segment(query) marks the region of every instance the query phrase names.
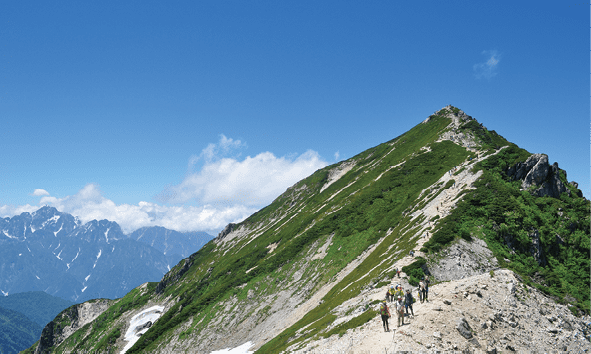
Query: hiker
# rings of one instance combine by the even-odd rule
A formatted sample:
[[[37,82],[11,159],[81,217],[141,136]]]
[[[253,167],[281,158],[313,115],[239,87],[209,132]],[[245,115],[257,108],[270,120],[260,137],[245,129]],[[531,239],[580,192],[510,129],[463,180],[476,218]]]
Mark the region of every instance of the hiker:
[[[419,290],[420,300],[422,304],[424,302],[426,297],[425,290],[425,284],[423,280],[424,279],[422,279],[419,284]]]
[[[398,278],[400,278],[400,271],[397,267],[396,270]]]
[[[425,276],[425,283],[424,281],[425,287],[425,301],[429,302],[428,301],[428,292],[430,280],[429,282],[429,276]]]
[[[400,327],[402,325],[404,325],[404,305],[401,295],[400,297],[399,295],[398,300],[396,303],[396,309],[398,317],[398,327]]]
[[[394,286],[391,286],[386,295],[389,302],[390,302],[394,301],[394,297],[395,291]]]
[[[414,257],[414,250],[412,250],[409,252],[410,256]]]
[[[380,305],[380,312],[383,324],[384,330],[385,332],[389,332],[389,328],[388,319],[390,317],[390,313],[387,305],[385,299]]]
[[[412,316],[414,317],[414,313],[412,305],[415,300],[413,297],[411,292],[410,289],[407,289],[405,297],[405,308],[407,316],[408,314],[408,309],[410,308]]]
[[[401,285],[399,283],[398,285],[398,289],[396,295],[396,297],[404,297],[404,291]]]

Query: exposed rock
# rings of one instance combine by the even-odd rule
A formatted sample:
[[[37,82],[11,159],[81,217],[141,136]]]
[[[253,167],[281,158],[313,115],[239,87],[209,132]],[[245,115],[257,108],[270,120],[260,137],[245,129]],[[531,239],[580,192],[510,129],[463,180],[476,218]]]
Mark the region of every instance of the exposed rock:
[[[236,224],[232,223],[229,223],[218,235],[215,239],[216,241],[220,241],[221,240],[234,230]]]
[[[544,266],[546,265],[546,260],[541,243],[540,238],[539,231],[535,228],[532,233],[528,234],[532,241],[532,244],[530,248],[530,252],[539,265]]]
[[[550,196],[556,198],[562,193],[566,192],[570,194],[570,191],[560,179],[560,172],[564,173],[566,178],[566,172],[560,169],[556,161],[551,167],[548,162],[548,156],[544,154],[533,154],[524,163],[518,163],[507,170],[507,175],[515,180],[522,180],[522,189],[531,189],[532,194],[539,196]]]
[[[524,178],[522,184],[522,188],[526,189],[532,186],[539,186],[545,180],[548,175],[549,169],[548,156],[544,154],[533,154],[526,160],[525,164],[521,168],[519,172],[521,172],[524,167],[528,169],[527,173]]]
[[[162,293],[167,286],[179,280],[189,269],[192,266],[194,258],[197,253],[196,253],[187,258],[183,260],[183,266],[179,270],[175,272],[171,272],[167,273],[159,283],[156,288],[156,293],[158,294]]]
[[[456,328],[458,331],[464,338],[469,339],[473,337],[470,326],[469,325],[465,318],[461,318],[457,319],[456,324]]]
[[[34,354],[49,354],[53,347],[61,343],[77,330],[95,319],[107,309],[114,301],[101,298],[100,300],[94,300],[80,304],[74,305],[63,311],[52,321],[47,324],[43,330],[39,341],[39,345],[35,348]]]
[[[486,354],[497,354],[497,350],[496,347],[492,346],[488,345],[490,346],[487,346],[486,350]]]
[[[475,275],[487,273],[491,270],[498,268],[497,260],[488,248],[483,240],[475,239],[471,242],[461,239],[453,244],[439,254],[445,257],[428,262],[429,272],[439,281],[455,280],[464,278]]]

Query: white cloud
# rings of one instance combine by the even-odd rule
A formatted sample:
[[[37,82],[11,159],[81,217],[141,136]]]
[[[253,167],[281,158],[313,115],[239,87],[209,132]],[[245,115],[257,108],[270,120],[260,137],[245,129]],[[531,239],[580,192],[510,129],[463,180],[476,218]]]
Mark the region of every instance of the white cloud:
[[[500,60],[500,55],[495,49],[490,51],[483,51],[482,54],[487,56],[488,60],[484,62],[476,64],[473,67],[474,72],[477,79],[483,78],[489,79],[496,75],[497,66]]]
[[[31,213],[39,209],[39,206],[34,206],[27,204],[23,206],[1,205],[0,206],[0,217],[9,217],[23,213],[27,212]]]
[[[270,152],[264,152],[252,157],[248,156],[242,161],[231,158],[225,158],[205,164],[199,172],[188,175],[179,185],[170,187],[159,196],[160,200],[169,203],[183,203],[194,200],[202,204],[222,203],[231,205],[236,204],[251,206],[261,206],[269,203],[296,182],[306,177],[318,169],[327,165],[315,151],[308,151],[296,158],[277,157]]]
[[[49,192],[45,191],[47,190],[41,189],[35,189],[33,193],[31,194],[34,196],[38,196],[49,195]]]
[[[340,154],[338,150],[334,155],[335,161],[339,161]]]
[[[276,157],[272,152],[263,152],[253,157],[249,156],[241,160],[223,156],[233,150],[244,146],[244,144],[221,135],[220,142],[216,144],[209,144],[198,157],[191,157],[190,165],[204,156],[206,162],[198,172],[188,174],[180,184],[166,188],[157,198],[161,202],[176,204],[195,201],[203,205],[242,205],[250,207],[266,205],[296,182],[308,176],[316,170],[328,164],[315,152],[310,150],[298,156],[288,157]]]
[[[191,156],[189,160],[189,170],[191,171],[194,166],[201,160],[205,160],[205,163],[210,163],[213,161],[229,154],[234,150],[246,147],[246,144],[238,140],[234,140],[231,138],[227,138],[224,134],[220,134],[220,141],[216,144],[211,143],[205,148],[204,148],[200,154]]]
[[[318,169],[327,165],[316,152],[310,150],[298,156],[276,157],[272,152],[263,152],[253,157],[249,156],[241,160],[236,157],[223,157],[246,145],[240,141],[221,136],[218,144],[209,144],[200,154],[190,159],[196,159],[195,163],[203,159],[204,162],[198,172],[190,172],[180,184],[166,188],[158,197],[161,202],[170,203],[166,205],[143,201],[136,205],[126,204],[116,204],[111,200],[104,197],[97,184],[88,184],[73,195],[59,198],[42,193],[38,194],[41,198],[38,206],[0,206],[0,216],[13,216],[25,212],[32,212],[44,205],[53,206],[59,210],[76,216],[83,222],[106,219],[117,222],[122,228],[124,232],[129,233],[141,227],[150,226],[160,226],[179,231],[206,231],[215,234],[230,222],[239,222],[269,203],[296,182],[306,177]]]
[[[62,212],[66,212],[76,216],[84,223],[95,219],[99,220],[106,219],[117,222],[122,228],[124,232],[128,233],[145,226],[160,226],[179,231],[189,231],[198,230],[216,233],[230,222],[241,221],[258,209],[242,205],[192,206],[165,206],[143,201],[136,205],[124,204],[117,204],[103,196],[98,186],[94,184],[88,184],[74,195],[59,198],[48,196],[42,197],[39,204],[53,206]],[[25,212],[31,212],[37,210],[40,206],[27,206],[18,208],[0,207],[0,214],[6,216],[16,215]]]

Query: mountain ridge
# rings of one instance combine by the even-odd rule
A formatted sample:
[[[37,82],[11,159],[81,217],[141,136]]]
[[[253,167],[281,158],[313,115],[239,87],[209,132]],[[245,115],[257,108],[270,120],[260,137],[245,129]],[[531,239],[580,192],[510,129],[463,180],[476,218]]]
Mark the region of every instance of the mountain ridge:
[[[385,287],[398,282],[411,289],[424,274],[440,274],[447,259],[458,259],[444,269],[454,280],[434,279],[433,289],[446,286],[444,281],[485,282],[479,278],[490,273],[513,283],[519,290],[504,294],[508,306],[519,305],[528,293],[547,298],[551,308],[543,311],[556,318],[526,330],[556,337],[556,348],[589,348],[585,321],[573,315],[589,315],[589,296],[583,290],[589,288],[588,260],[589,230],[589,203],[557,167],[535,183],[558,182],[567,189],[557,197],[536,192],[537,184],[525,188],[507,172],[533,155],[489,130],[457,108],[448,105],[406,133],[348,159],[319,170],[293,186],[267,206],[240,223],[228,225],[216,238],[173,268],[158,282],[140,286],[103,312],[84,333],[78,332],[87,344],[81,345],[70,337],[50,347],[36,348],[36,352],[108,352],[130,346],[126,353],[166,353],[188,349],[207,352],[251,342],[256,353],[309,352],[318,348],[333,350],[342,344],[339,337],[359,331],[369,339],[375,331],[376,303],[382,299]],[[501,312],[488,332],[479,319],[467,316],[460,323],[471,326],[476,343],[454,331],[441,330],[446,341],[408,343],[392,336],[393,348],[420,350],[471,350],[477,346],[493,350],[531,350],[518,323]],[[129,321],[156,305],[164,310],[135,343],[127,340],[140,329]],[[477,314],[500,304],[494,296],[501,288],[483,301],[471,300]],[[438,320],[438,326],[456,327],[452,315]],[[542,266],[533,255],[541,251],[548,263]],[[425,325],[415,328],[417,338],[425,335]],[[358,343],[346,349],[363,352],[365,348]],[[559,324],[565,335],[551,329],[551,323]],[[412,323],[420,324],[428,315],[422,313]],[[425,305],[421,310],[440,311]],[[383,352],[384,346],[368,352]],[[395,275],[402,268],[400,281]]]
[[[74,301],[83,301],[96,297],[109,297],[114,298],[122,296],[134,287],[148,280],[157,280],[179,261],[198,249],[213,237],[205,233],[182,233],[161,228],[143,230],[152,234],[152,241],[136,239],[134,234],[125,235],[117,223],[109,220],[92,220],[83,224],[75,217],[69,214],[60,212],[54,207],[45,206],[32,213],[22,213],[11,218],[0,218],[0,243],[2,247],[0,251],[0,291],[5,295],[28,291],[44,291],[50,294]],[[166,254],[165,246],[159,244],[161,233],[165,233],[172,252]]]

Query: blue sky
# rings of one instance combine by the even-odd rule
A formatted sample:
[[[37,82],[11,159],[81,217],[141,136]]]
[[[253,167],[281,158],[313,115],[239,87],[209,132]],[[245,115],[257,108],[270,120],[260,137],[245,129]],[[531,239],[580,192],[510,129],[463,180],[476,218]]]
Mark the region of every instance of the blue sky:
[[[120,222],[125,230],[156,224],[181,230],[219,231],[227,222],[239,220],[265,205],[291,185],[320,167],[339,161],[400,135],[445,105],[452,104],[531,153],[547,153],[589,197],[589,55],[589,5],[572,1],[473,2],[315,1],[175,1],[76,1],[42,2],[23,1],[4,3],[0,20],[0,215],[9,216],[48,204],[86,219],[106,218]]]

